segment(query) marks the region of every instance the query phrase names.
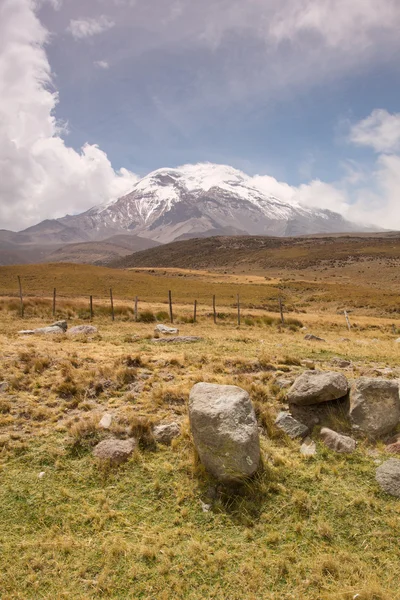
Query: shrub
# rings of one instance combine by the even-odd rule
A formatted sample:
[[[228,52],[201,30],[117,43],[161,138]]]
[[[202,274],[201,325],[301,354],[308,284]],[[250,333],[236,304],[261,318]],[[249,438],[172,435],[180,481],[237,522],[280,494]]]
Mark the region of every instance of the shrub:
[[[138,318],[138,321],[144,323],[153,323],[156,321],[156,317],[152,311],[148,310],[148,311],[141,312]]]
[[[168,321],[169,320],[169,316],[168,312],[164,311],[160,311],[156,313],[156,320],[160,322]]]

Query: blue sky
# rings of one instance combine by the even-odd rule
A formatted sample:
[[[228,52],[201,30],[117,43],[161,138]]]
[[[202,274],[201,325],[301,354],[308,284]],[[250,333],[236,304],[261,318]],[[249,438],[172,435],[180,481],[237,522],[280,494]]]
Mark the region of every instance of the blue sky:
[[[0,135],[0,165],[8,165],[0,189],[0,226],[15,228],[45,218],[78,211],[129,190],[138,177],[160,167],[210,161],[231,165],[252,175],[264,176],[292,186],[295,199],[306,204],[327,207],[359,220],[400,227],[400,208],[398,204],[400,156],[399,55],[400,3],[396,0],[303,0],[94,0],[0,0],[0,39],[6,39],[0,46],[0,73],[4,73],[0,110],[9,120]],[[10,56],[16,67],[11,73]],[[10,176],[9,164],[16,168]]]

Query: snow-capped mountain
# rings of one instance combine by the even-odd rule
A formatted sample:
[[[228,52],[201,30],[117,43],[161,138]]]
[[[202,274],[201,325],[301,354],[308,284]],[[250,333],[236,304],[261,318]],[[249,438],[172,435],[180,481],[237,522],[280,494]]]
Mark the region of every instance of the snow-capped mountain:
[[[333,233],[360,230],[360,226],[348,222],[340,215],[331,211],[305,208],[294,202],[287,203],[255,186],[254,179],[231,167],[212,164],[197,164],[171,169],[165,168],[152,172],[137,183],[129,194],[105,205],[95,207],[80,215],[64,217],[58,221],[64,225],[81,231],[83,239],[101,239],[117,233],[128,232],[164,243],[183,238],[220,234],[234,235],[239,234],[289,236],[317,233]]]

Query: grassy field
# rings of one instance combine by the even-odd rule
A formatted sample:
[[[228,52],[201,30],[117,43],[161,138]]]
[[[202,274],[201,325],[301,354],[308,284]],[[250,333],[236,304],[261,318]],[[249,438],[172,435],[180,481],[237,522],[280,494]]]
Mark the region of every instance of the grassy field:
[[[349,333],[335,302],[313,302],[305,312],[290,313],[286,327],[280,326],[277,313],[258,308],[262,298],[276,299],[282,282],[243,277],[239,282],[244,305],[242,327],[235,325],[236,275],[218,276],[214,274],[172,271],[165,275],[61,265],[0,269],[0,381],[7,381],[9,388],[0,394],[0,532],[1,546],[0,594],[1,600],[71,598],[230,600],[400,600],[398,581],[400,518],[400,502],[381,492],[375,481],[376,462],[387,458],[382,442],[372,447],[362,440],[353,456],[332,454],[317,441],[317,456],[306,459],[299,452],[299,443],[284,436],[273,426],[276,413],[286,406],[285,393],[278,385],[280,377],[292,379],[304,369],[303,360],[312,361],[316,368],[331,369],[335,357],[348,357],[353,365],[342,372],[349,378],[367,375],[398,377],[398,322],[369,308],[356,308],[351,318],[355,326]],[[191,440],[187,415],[187,397],[194,382],[203,381],[241,385],[250,392],[263,433],[261,439],[264,468],[244,490],[228,491],[216,486],[200,467]],[[88,322],[86,293],[96,294],[94,323],[99,333],[93,337],[20,337],[17,330],[51,322],[51,299],[36,299],[54,285],[63,293],[56,317],[67,316],[71,325]],[[204,340],[192,345],[152,344],[153,323],[133,322],[131,297],[141,295],[140,312],[166,320],[165,292],[172,288],[176,298],[175,319],[182,335],[200,335]],[[97,426],[105,411],[113,414],[112,434],[121,437],[136,435],[141,443],[130,461],[117,469],[103,469],[91,455],[92,446],[108,435]],[[170,447],[154,446],[151,433],[153,423],[180,421],[183,433]],[[19,319],[15,288],[16,273],[20,273],[28,298],[25,320]],[[214,326],[206,300],[214,288],[220,290],[219,321]],[[199,323],[189,323],[193,295],[205,299],[199,310]],[[116,321],[112,324],[106,298],[111,285],[116,296]],[[305,341],[307,331],[325,338],[325,344]]]

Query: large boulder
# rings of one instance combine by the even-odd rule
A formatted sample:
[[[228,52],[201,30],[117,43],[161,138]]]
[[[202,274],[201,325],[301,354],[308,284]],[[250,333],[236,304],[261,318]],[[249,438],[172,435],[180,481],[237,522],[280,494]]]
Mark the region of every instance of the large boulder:
[[[376,438],[389,433],[394,430],[400,420],[400,408],[399,385],[396,380],[376,379],[362,377],[353,384],[350,394],[350,418],[354,431],[362,433],[371,438]]]
[[[325,445],[332,450],[339,453],[351,453],[355,451],[356,447],[356,441],[352,438],[348,436],[338,433],[331,429],[325,427],[321,429],[320,434],[322,440]]]
[[[190,425],[195,445],[201,461],[207,471],[223,483],[233,483],[242,482],[255,473],[259,466],[260,458],[259,432],[255,413],[248,392],[236,386],[198,383],[191,390],[189,401],[189,411]]]
[[[315,370],[307,370],[297,378],[288,392],[288,399],[289,403],[302,406],[306,406],[336,400],[346,396],[349,388],[348,382],[345,376],[339,373],[333,372],[326,372]]]
[[[382,489],[387,493],[396,497],[400,497],[400,460],[392,458],[386,461],[376,469],[376,480]]]

